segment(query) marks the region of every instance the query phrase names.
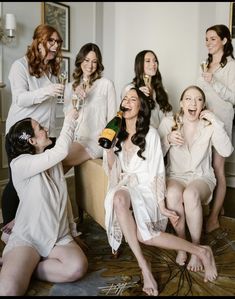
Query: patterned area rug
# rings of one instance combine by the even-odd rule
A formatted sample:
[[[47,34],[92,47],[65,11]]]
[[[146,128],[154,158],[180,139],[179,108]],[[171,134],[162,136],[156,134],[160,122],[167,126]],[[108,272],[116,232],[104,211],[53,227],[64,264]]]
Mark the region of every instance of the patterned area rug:
[[[219,275],[218,279],[212,283],[204,283],[203,278],[205,273],[194,273],[187,270],[185,266],[180,266],[175,262],[176,252],[147,246],[143,246],[143,250],[146,257],[151,262],[152,270],[159,286],[159,292],[161,296],[208,296],[235,295],[235,219],[226,217],[221,217],[221,228],[210,234],[203,235],[203,244],[208,244],[212,247],[215,257]],[[87,253],[89,261],[89,274],[82,280],[72,284],[55,284],[51,289],[49,295],[53,296],[60,295],[71,295],[82,296],[86,295],[121,296],[143,296],[141,277],[139,268],[135,259],[127,244],[123,242],[118,258],[113,256],[109,247],[105,231],[87,215],[80,228],[84,240],[89,248]]]
[[[89,249],[86,253],[89,261],[89,269],[87,275],[80,281],[72,283],[67,283],[55,284],[32,280],[26,296],[133,296],[145,296],[142,290],[141,274],[135,258],[125,242],[123,243],[118,257],[113,256],[107,240],[106,233],[103,228],[93,221],[89,216],[85,215],[83,223],[79,225],[79,229],[82,233],[82,238],[87,244]],[[175,251],[159,249],[159,248],[143,246],[144,254],[151,263],[153,274],[157,281],[159,289],[160,296],[235,296],[235,218],[221,217],[221,228],[210,234],[203,235],[203,244],[210,244],[214,253],[219,276],[215,282],[211,283],[204,283],[203,279],[204,273],[194,273],[189,271],[183,266],[179,266],[175,261],[176,255]],[[3,245],[0,241],[0,249],[3,250]]]

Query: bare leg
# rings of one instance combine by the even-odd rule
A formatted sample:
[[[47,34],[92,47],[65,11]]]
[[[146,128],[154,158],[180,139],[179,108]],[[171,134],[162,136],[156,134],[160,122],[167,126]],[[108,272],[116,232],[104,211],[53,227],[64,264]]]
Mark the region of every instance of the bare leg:
[[[213,254],[211,248],[208,246],[197,245],[173,235],[168,233],[162,232],[160,235],[149,240],[144,242],[145,244],[162,248],[176,250],[182,250],[190,253],[198,257],[202,262],[203,266],[205,270],[204,278],[204,282],[210,281],[214,281],[216,279],[217,275],[217,271]]]
[[[68,244],[61,246],[55,246],[52,250],[48,257],[39,263],[37,268],[34,274],[41,280],[57,283],[64,282],[71,282],[79,279],[84,276],[87,271],[88,265],[87,259],[80,247],[73,241]]]
[[[216,187],[214,191],[213,205],[206,225],[206,230],[207,232],[211,232],[219,227],[220,227],[219,220],[219,215],[221,210],[223,206],[224,200],[226,193],[226,183],[224,167],[225,162],[225,158],[220,156],[214,149],[213,156],[213,167],[215,172],[216,180],[217,178],[217,183]]]
[[[178,222],[176,226],[174,226],[175,231],[178,236],[184,239],[186,239],[185,230],[185,214],[183,202],[183,192],[185,187],[179,182],[175,180],[171,179],[170,178],[167,182],[167,196],[166,194],[167,207],[172,210],[176,212],[180,217]],[[176,261],[181,266],[185,265],[187,258],[187,254],[185,251],[179,250],[177,254]]]
[[[204,181],[200,180],[195,180],[188,185],[185,190],[183,194],[185,210],[186,220],[188,226],[192,241],[195,244],[200,244],[201,235],[203,220],[203,215],[202,206],[201,202],[205,202],[211,194],[211,192],[208,186]],[[188,264],[187,269],[191,271],[196,272],[203,270],[203,266],[201,261],[198,256],[192,254],[190,260]]]
[[[40,259],[40,257],[36,251],[36,250],[30,247],[26,246],[19,246],[14,248],[8,252],[3,256],[3,264],[0,275],[0,296],[17,296],[24,295],[28,288],[32,274],[36,267]]]
[[[130,208],[130,197],[128,192],[123,190],[119,190],[121,191],[117,191],[114,197],[114,209],[119,223],[124,236],[137,260],[139,266],[142,272],[144,283],[143,287],[143,291],[148,295],[152,295],[157,296],[158,294],[158,288],[157,283],[154,278],[151,272],[151,268],[144,256],[141,249],[139,242],[137,238],[137,229],[136,224],[132,215]]]
[[[73,142],[70,148],[69,153],[66,158],[62,161],[64,169],[64,173],[66,173],[70,168],[74,166],[79,165],[84,162],[92,158],[90,156],[82,145],[76,142]]]

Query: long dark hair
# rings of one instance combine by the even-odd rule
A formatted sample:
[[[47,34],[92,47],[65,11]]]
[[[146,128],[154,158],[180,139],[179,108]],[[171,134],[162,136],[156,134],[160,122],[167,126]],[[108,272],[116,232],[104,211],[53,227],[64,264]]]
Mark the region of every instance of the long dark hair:
[[[32,126],[31,120],[33,119],[29,118],[25,118],[15,123],[10,129],[7,135],[9,146],[8,157],[9,155],[9,160],[11,160],[17,157],[22,154],[35,154],[36,150],[34,146],[33,145],[29,143],[29,138],[35,137],[34,136],[34,130]]]
[[[79,51],[76,57],[75,64],[75,68],[73,74],[74,84],[73,82],[73,87],[74,91],[75,89],[80,83],[83,73],[81,66],[81,64],[85,59],[89,52],[93,51],[96,55],[97,59],[97,68],[95,72],[91,75],[90,82],[91,86],[95,80],[100,79],[104,68],[102,61],[102,57],[101,52],[99,48],[96,44],[92,43],[88,43],[84,45],[83,45]]]
[[[218,24],[210,27],[206,30],[206,33],[211,30],[215,31],[217,34],[221,39],[222,41],[225,37],[227,40],[227,41],[223,49],[223,55],[221,59],[220,64],[222,68],[227,64],[227,57],[231,56],[234,60],[233,49],[233,47],[231,38],[231,34],[229,28],[226,26],[222,24]],[[208,60],[207,58],[208,66],[209,66],[212,61],[212,55],[210,54],[208,54]]]
[[[148,97],[142,92],[137,88],[134,87],[129,90],[135,90],[137,94],[140,101],[140,107],[136,123],[136,132],[131,138],[132,143],[136,145],[140,148],[137,153],[138,156],[144,160],[146,159],[142,154],[145,150],[146,142],[145,138],[149,130],[151,112],[151,108],[149,107],[153,104],[150,102],[154,101],[149,97]],[[122,150],[121,142],[122,142],[127,139],[128,135],[127,131],[126,130],[126,123],[124,117],[122,120],[122,124],[121,129],[118,135],[118,140],[116,146],[118,148],[115,152],[116,154]],[[120,107],[121,109],[122,103],[122,102],[121,102]]]
[[[135,77],[133,78],[133,82],[134,86],[139,88],[140,87],[145,86],[144,79],[143,80],[144,72],[144,62],[145,54],[149,52],[153,54],[156,60],[158,65],[156,74],[152,77],[151,85],[156,94],[156,101],[159,105],[160,108],[164,113],[172,111],[172,107],[170,103],[169,102],[167,93],[163,87],[162,78],[159,68],[159,62],[157,57],[155,53],[151,50],[143,50],[136,55],[134,69],[135,73]]]

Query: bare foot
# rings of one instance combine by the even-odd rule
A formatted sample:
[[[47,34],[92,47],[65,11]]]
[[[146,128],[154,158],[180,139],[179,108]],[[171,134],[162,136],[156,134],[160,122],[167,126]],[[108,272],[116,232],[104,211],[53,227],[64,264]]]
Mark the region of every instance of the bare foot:
[[[158,296],[158,286],[156,280],[154,278],[152,272],[151,274],[151,269],[148,265],[145,269],[142,269],[143,280],[144,282],[143,289],[142,289],[147,295],[152,296]]]
[[[203,270],[203,266],[201,261],[200,258],[199,258],[196,256],[192,254],[189,262],[187,266],[187,269],[190,271],[194,272],[198,272]]]
[[[217,277],[218,274],[212,250],[211,249],[209,246],[205,246],[199,245],[199,247],[203,250],[201,251],[200,252],[200,257],[203,264],[205,270],[204,281],[205,282],[210,281],[214,281]]]
[[[179,250],[177,254],[176,261],[176,263],[180,265],[180,266],[184,266],[186,262],[187,258],[187,253],[185,251]]]
[[[220,227],[220,224],[218,218],[211,218],[209,217],[206,224],[206,232],[209,233]]]

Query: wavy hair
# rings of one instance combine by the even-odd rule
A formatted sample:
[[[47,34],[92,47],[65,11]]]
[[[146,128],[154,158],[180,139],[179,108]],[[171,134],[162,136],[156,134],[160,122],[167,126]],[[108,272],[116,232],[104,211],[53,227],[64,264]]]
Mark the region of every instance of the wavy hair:
[[[102,61],[102,57],[101,52],[99,48],[96,44],[92,43],[88,43],[84,45],[83,45],[79,51],[76,57],[75,62],[75,68],[73,74],[73,80],[74,78],[73,87],[74,91],[76,88],[80,83],[82,78],[83,72],[81,67],[81,63],[85,60],[88,53],[92,51],[95,52],[97,59],[97,68],[95,72],[91,75],[90,80],[90,85],[92,85],[94,81],[100,78],[101,78],[104,67]]]
[[[227,40],[227,41],[225,45],[224,45],[222,58],[221,59],[220,64],[222,68],[227,64],[227,57],[231,56],[234,60],[233,49],[232,41],[230,31],[228,27],[222,24],[218,24],[210,27],[206,30],[206,33],[211,30],[216,32],[217,34],[221,39],[222,41],[225,37]],[[212,55],[210,54],[208,54],[207,62],[209,66],[212,61]]]
[[[138,156],[144,160],[146,159],[142,154],[145,150],[146,143],[146,139],[145,138],[149,130],[150,120],[151,114],[151,110],[150,106],[152,105],[152,98],[146,96],[142,91],[135,87],[130,89],[131,90],[135,90],[137,94],[140,101],[140,108],[137,116],[136,127],[136,132],[131,138],[132,143],[136,145],[140,148],[137,153]],[[122,122],[121,129],[118,135],[118,140],[116,145],[117,149],[115,152],[116,154],[122,150],[122,148],[121,143],[127,139],[128,135],[127,131],[126,130],[126,123],[124,118],[122,118]],[[122,103],[122,102],[121,102],[120,107],[121,109]]]
[[[157,57],[155,53],[151,50],[143,50],[136,55],[134,66],[135,76],[132,81],[135,87],[140,87],[145,86],[144,79],[143,80],[144,74],[144,60],[146,53],[150,53],[149,52],[153,54],[157,62],[157,70],[156,74],[152,77],[151,83],[152,87],[156,94],[156,101],[159,105],[160,108],[164,113],[172,111],[172,106],[169,102],[168,97],[168,95],[163,86],[161,72],[160,74],[159,66],[159,62]],[[153,106],[152,110],[155,107]]]
[[[27,59],[28,57],[29,71],[30,75],[38,78],[42,77],[46,73],[51,73],[56,76],[58,76],[62,59],[62,54],[60,45],[58,46],[56,55],[54,59],[50,60],[45,65],[44,60],[41,55],[38,48],[38,47],[41,42],[43,46],[47,55],[49,51],[47,47],[47,42],[50,38],[53,33],[56,32],[60,40],[63,42],[61,36],[57,30],[51,26],[44,24],[40,24],[42,25],[37,26],[34,32],[33,36],[33,40],[31,44],[28,48],[26,54]]]
[[[9,148],[8,155],[10,160],[11,160],[17,157],[22,154],[34,154],[36,153],[36,149],[33,145],[29,143],[29,138],[31,138],[35,136],[34,134],[34,130],[32,126],[31,118],[25,118],[15,123],[10,129],[7,135],[8,140],[9,144]]]

